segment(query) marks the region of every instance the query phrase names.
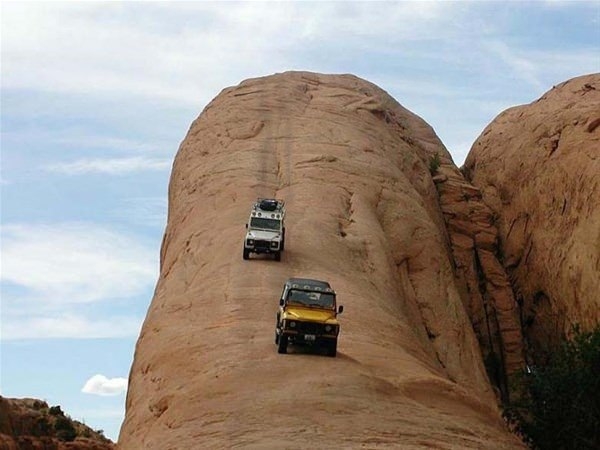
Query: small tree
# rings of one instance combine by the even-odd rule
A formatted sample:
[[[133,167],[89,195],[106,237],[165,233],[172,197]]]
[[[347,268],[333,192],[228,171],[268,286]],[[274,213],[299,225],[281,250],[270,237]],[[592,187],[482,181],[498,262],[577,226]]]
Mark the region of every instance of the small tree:
[[[578,326],[574,328],[573,338],[562,343],[547,365],[533,369],[518,380],[521,389],[520,398],[505,410],[505,415],[533,448],[541,449],[588,450],[600,448],[600,325],[592,332],[582,332]]]

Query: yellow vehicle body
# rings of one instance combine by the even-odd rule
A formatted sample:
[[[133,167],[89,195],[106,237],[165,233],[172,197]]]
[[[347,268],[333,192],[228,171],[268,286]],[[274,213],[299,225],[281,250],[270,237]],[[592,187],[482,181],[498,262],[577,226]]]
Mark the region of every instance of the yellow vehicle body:
[[[338,335],[340,331],[340,325],[336,316],[343,311],[343,306],[336,308],[336,295],[327,282],[301,278],[291,278],[285,284],[280,300],[275,335],[275,342],[278,346],[278,353],[287,353],[288,344],[325,347],[329,356],[336,356]]]
[[[281,314],[282,320],[291,321],[296,321],[300,323],[309,323],[330,325],[332,327],[331,331],[323,329],[323,333],[319,335],[323,338],[336,339],[339,331],[339,324],[336,318],[336,312],[333,310],[323,310],[291,305]],[[303,330],[295,330],[290,328],[286,328],[284,334],[296,335],[300,334]]]

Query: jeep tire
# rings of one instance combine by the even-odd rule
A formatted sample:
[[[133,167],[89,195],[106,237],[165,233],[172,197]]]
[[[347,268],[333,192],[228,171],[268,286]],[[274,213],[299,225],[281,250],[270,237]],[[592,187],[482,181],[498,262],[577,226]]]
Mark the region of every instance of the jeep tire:
[[[334,357],[336,357],[337,349],[337,340],[333,340],[327,344],[327,356]]]
[[[284,251],[285,243],[285,231],[286,231],[285,227],[283,227],[282,232],[282,237],[280,245],[280,251]]]
[[[274,253],[274,257],[275,261],[280,261],[281,259],[281,253],[282,252],[278,251]]]
[[[288,338],[286,335],[281,335],[279,336],[278,349],[278,353],[283,354],[287,354]]]
[[[248,248],[247,250],[244,246],[243,253],[243,258],[244,260],[248,260],[249,259],[250,251]]]

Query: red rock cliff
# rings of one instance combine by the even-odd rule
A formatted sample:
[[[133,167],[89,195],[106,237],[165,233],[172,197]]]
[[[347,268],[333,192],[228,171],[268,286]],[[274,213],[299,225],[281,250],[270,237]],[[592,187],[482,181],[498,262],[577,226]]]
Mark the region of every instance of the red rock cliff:
[[[350,75],[333,76],[294,72],[250,80],[222,91],[193,123],[176,156],[170,184],[168,223],[162,247],[160,278],[136,347],[128,391],[126,417],[118,440],[120,449],[251,448],[341,448],[374,447],[482,449],[521,448],[520,442],[508,432],[500,416],[469,316],[465,279],[456,275],[451,246],[437,192],[428,167],[431,155],[439,153],[445,161],[451,159],[431,128],[376,86]],[[276,309],[284,280],[293,276],[327,279],[338,292],[338,302],[345,305],[337,359],[301,351],[279,356],[273,341]],[[286,247],[280,263],[266,258],[242,261],[243,228],[252,202],[259,196],[285,198],[288,209]]]
[[[531,104],[508,109],[497,117],[484,131],[473,146],[465,164],[466,175],[482,191],[484,201],[493,209],[499,227],[505,266],[510,275],[517,299],[522,305],[523,324],[533,357],[542,360],[563,335],[568,335],[573,324],[580,324],[585,330],[600,324],[600,73],[572,79],[555,87]]]
[[[0,397],[0,450],[111,450],[115,448],[114,443],[89,427],[66,416],[58,406],[50,407],[46,402],[35,399],[16,399]]]

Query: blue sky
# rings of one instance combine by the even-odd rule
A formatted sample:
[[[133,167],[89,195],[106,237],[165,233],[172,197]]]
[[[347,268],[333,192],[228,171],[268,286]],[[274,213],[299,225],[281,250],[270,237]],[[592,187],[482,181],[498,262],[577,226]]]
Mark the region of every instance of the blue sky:
[[[505,108],[535,100],[554,85],[576,76],[600,71],[600,1],[539,1],[523,2],[179,2],[89,2],[39,3],[3,1],[0,5],[1,35],[1,302],[0,391],[4,397],[40,397],[116,440],[124,412],[125,390],[135,344],[158,274],[159,249],[166,220],[167,187],[173,158],[192,121],[219,91],[248,78],[290,70],[306,70],[327,73],[353,73],[378,85],[433,126],[459,166],[482,129]]]

